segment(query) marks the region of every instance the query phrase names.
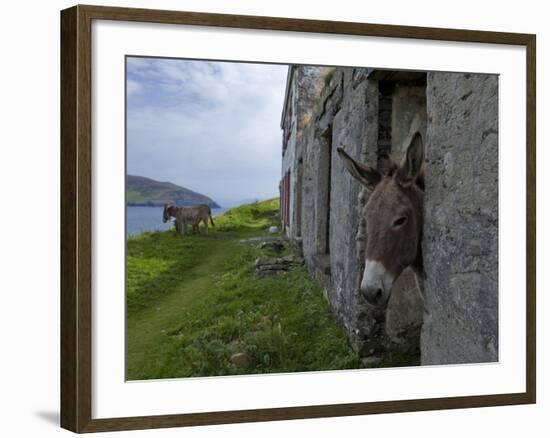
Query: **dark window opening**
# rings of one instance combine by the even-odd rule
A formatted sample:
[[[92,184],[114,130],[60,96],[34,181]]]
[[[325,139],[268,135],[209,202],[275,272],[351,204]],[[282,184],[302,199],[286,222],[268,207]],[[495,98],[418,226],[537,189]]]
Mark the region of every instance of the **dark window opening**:
[[[379,81],[379,95],[378,118],[378,135],[377,154],[378,160],[377,164],[378,170],[384,173],[387,171],[390,164],[390,158],[392,150],[392,113],[393,99],[392,99],[395,86],[393,82],[383,81]]]

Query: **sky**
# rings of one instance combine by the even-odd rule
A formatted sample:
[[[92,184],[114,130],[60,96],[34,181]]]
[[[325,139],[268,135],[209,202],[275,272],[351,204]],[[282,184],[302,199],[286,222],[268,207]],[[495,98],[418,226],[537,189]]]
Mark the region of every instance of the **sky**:
[[[200,61],[173,59],[127,57],[127,173],[174,183],[211,197],[222,206],[232,206],[242,201],[259,200],[277,196],[281,169],[281,135],[280,122],[286,83],[287,65],[277,65]]]

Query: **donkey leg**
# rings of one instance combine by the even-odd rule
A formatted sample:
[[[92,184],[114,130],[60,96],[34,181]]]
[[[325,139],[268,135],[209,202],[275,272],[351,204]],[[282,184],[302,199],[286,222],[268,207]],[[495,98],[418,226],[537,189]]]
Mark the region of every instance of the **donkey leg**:
[[[205,225],[205,235],[208,235],[208,221],[207,219],[203,219],[203,221]]]

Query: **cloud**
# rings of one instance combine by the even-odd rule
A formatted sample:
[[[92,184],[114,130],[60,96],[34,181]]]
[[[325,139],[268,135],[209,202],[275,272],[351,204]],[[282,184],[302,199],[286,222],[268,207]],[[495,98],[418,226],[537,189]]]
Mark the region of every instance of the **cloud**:
[[[141,92],[142,91],[142,87],[140,83],[136,81],[129,79],[127,79],[127,84],[126,89],[128,96],[132,96],[137,94]]]
[[[281,160],[281,133],[279,125],[285,89],[287,66],[273,65],[147,58],[127,58],[128,120],[128,172],[182,185],[210,196],[219,202],[225,203],[254,198],[262,199],[277,195]]]

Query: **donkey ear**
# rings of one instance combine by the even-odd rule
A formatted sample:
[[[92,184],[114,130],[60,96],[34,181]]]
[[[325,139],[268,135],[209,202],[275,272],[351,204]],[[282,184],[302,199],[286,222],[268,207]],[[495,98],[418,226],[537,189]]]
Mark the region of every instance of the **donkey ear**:
[[[356,161],[349,156],[343,149],[344,148],[338,147],[337,151],[339,155],[342,160],[344,165],[351,175],[369,189],[373,189],[380,181],[382,177],[380,173],[376,170],[370,167]]]
[[[416,181],[417,177],[421,174],[424,158],[424,148],[422,138],[419,132],[416,132],[411,141],[407,149],[406,155],[396,174],[396,177],[399,182],[404,185],[409,185]]]

